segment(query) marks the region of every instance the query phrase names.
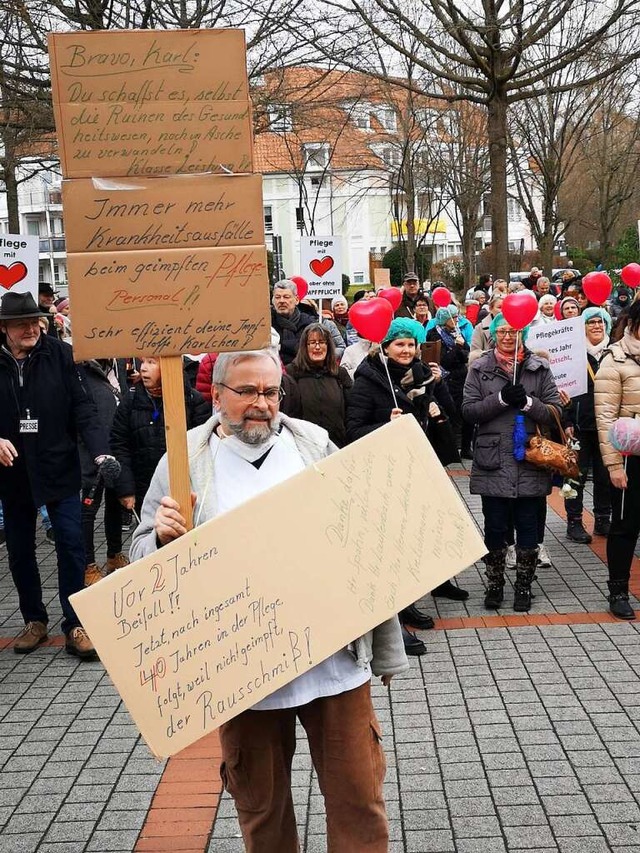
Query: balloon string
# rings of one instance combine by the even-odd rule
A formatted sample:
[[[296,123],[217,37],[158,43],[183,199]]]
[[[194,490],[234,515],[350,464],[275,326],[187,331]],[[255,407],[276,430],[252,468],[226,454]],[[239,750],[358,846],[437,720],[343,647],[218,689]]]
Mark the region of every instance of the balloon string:
[[[381,352],[380,354],[382,358],[383,362],[387,375],[394,403],[394,408],[399,408],[395,392],[393,385],[388,367],[388,359],[386,355]]]
[[[514,364],[513,383],[515,386],[517,375],[518,358],[519,338],[519,334],[516,330],[516,343],[514,360]]]

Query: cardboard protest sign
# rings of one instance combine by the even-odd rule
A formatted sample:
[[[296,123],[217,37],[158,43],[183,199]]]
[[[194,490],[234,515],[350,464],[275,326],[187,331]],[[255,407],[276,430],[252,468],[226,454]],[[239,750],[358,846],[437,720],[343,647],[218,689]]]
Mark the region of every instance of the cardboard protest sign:
[[[200,175],[196,176],[176,176],[152,180],[118,179],[75,180],[62,182],[68,252],[106,252],[157,249],[254,245],[263,241],[262,181],[261,175],[223,176]]]
[[[63,174],[67,177],[115,176],[150,177],[184,173],[252,171],[252,127],[243,30],[210,30],[159,31],[155,30],[57,33],[49,35],[54,110]]]
[[[479,558],[487,551],[473,520],[416,421],[408,415],[398,419],[241,506],[199,526],[184,537],[73,596],[71,601],[126,705],[152,751],[163,757],[177,752],[314,666]],[[295,523],[301,511],[313,522],[313,545],[309,548],[309,528]],[[281,536],[283,518],[295,520]]]
[[[300,239],[301,263],[301,274],[308,282],[308,296],[315,299],[333,298],[342,295],[342,261],[341,238],[336,236],[322,237],[302,235]]]
[[[0,235],[0,298],[7,292],[31,293],[37,303],[38,300],[39,262],[39,237],[29,235],[16,235],[5,233]]]
[[[531,327],[527,339],[527,347],[532,350],[542,350],[548,353],[550,367],[558,388],[567,392],[570,397],[578,396],[587,392],[587,359],[584,320],[579,317]]]
[[[374,283],[376,290],[382,288],[391,287],[390,273],[390,269],[378,267],[374,269]]]
[[[104,356],[107,351],[111,357],[138,355],[169,356],[189,352],[213,352],[255,349],[270,345],[268,290],[265,286],[267,260],[265,246],[248,246],[107,253],[77,253],[68,256],[71,301],[74,312],[74,356],[78,361]]]

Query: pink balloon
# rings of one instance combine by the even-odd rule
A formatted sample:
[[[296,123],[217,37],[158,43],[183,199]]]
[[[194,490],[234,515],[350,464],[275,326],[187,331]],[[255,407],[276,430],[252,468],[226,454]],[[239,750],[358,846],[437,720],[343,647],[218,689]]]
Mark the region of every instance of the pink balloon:
[[[588,299],[595,305],[600,306],[604,304],[611,294],[612,288],[612,283],[610,278],[606,273],[599,271],[595,271],[589,273],[583,277],[582,284],[583,290]]]
[[[633,288],[640,286],[640,264],[636,263],[631,263],[623,267],[620,274],[623,283]]]
[[[377,297],[368,300],[362,299],[355,303],[349,310],[349,320],[360,336],[372,342],[381,343],[387,333],[393,319],[394,311],[388,300]]]
[[[533,320],[537,313],[537,301],[534,296],[533,300],[525,291],[512,293],[507,295],[502,303],[501,311],[508,324],[513,328],[518,330],[522,330]]]
[[[554,306],[554,315],[558,321],[563,319],[561,311],[561,306],[560,301],[559,302],[558,300]]]
[[[381,289],[376,296],[387,300],[391,305],[394,312],[398,310],[402,301],[403,295],[401,289],[394,287]]]
[[[437,287],[432,294],[432,299],[435,305],[439,308],[446,308],[451,304],[452,300],[450,291],[444,287]]]
[[[296,284],[298,295],[299,300],[303,300],[306,296],[308,291],[308,283],[305,279],[300,276],[291,276],[290,279],[292,281]]]

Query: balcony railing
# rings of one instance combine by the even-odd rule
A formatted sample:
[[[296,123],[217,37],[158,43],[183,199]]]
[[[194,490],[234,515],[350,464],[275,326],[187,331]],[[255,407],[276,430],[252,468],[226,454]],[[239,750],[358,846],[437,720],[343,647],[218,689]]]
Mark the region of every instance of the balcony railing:
[[[50,238],[40,238],[39,243],[39,252],[48,254],[52,252],[66,252],[66,245],[64,236],[57,236]]]

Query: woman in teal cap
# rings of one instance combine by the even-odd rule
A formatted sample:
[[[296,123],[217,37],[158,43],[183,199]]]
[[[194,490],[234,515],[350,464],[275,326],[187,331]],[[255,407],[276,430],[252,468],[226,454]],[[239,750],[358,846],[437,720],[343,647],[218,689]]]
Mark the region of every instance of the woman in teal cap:
[[[579,464],[581,473],[579,485],[575,485],[576,497],[564,500],[567,514],[567,538],[582,544],[589,544],[593,539],[583,526],[583,497],[584,487],[589,470],[593,470],[593,484],[594,534],[607,537],[610,529],[611,501],[609,475],[601,457],[595,414],[594,391],[595,375],[608,348],[612,319],[606,310],[596,307],[589,307],[584,310],[581,316],[584,321],[587,352],[587,393],[573,398],[568,413],[568,419],[575,434],[580,443]]]
[[[439,369],[435,372],[419,358],[419,344],[424,342],[425,334],[422,324],[410,318],[398,318],[393,320],[380,349],[373,346],[369,354],[356,370],[354,384],[347,398],[347,436],[350,441],[354,441],[404,414],[413,414],[425,431],[429,418],[441,418],[441,410],[450,411],[453,405],[439,376]],[[400,613],[401,621],[419,628],[433,628],[433,619],[412,605]],[[448,581],[432,591],[432,595],[461,600],[468,598],[467,592]],[[423,654],[426,650],[423,643],[413,635],[404,630],[405,648],[408,654]],[[389,381],[390,376],[393,387],[393,393]],[[389,371],[387,376],[385,360]]]

